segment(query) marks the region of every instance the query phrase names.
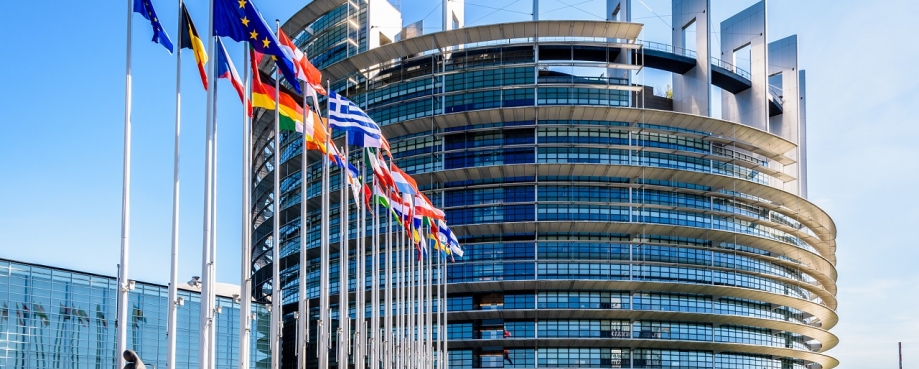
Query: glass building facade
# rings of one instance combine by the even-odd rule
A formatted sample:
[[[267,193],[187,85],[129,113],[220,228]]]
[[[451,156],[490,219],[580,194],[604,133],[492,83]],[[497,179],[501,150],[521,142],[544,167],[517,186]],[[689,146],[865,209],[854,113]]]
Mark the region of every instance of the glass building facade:
[[[0,363],[0,367],[12,369],[41,369],[54,368],[77,369],[107,369],[116,367],[116,278],[45,266],[0,259]],[[168,287],[161,285],[137,282],[129,295],[128,347],[137,352],[148,368],[166,368],[166,339]],[[176,368],[198,368],[199,307],[200,293],[179,288],[178,296],[184,299],[184,305],[178,307],[176,347]],[[231,296],[217,296],[217,305],[222,311],[217,315],[216,368],[231,369],[238,368],[238,353],[239,305]],[[267,340],[269,319],[265,304],[253,304],[253,326],[250,368],[269,368],[270,360]]]
[[[607,22],[547,21],[478,26],[440,32],[373,48],[366,48],[365,2],[316,0],[286,23],[300,46],[332,82],[330,87],[355,102],[380,124],[391,145],[395,163],[416,178],[422,191],[441,209],[465,248],[465,256],[447,267],[449,326],[449,368],[743,368],[808,369],[837,367],[838,361],[824,353],[839,342],[829,330],[836,324],[835,226],[828,215],[805,198],[806,191],[793,188],[803,181],[804,142],[737,120],[722,120],[674,109],[647,109],[642,90],[630,77],[632,68],[673,69],[660,59],[696,58],[696,52],[666,45],[636,42],[635,37],[610,31]],[[309,153],[307,173],[301,173],[302,140],[298,133],[281,132],[279,152],[273,147],[272,114],[257,115],[253,140],[253,235],[252,256],[254,297],[265,299],[271,287],[272,222],[280,221],[281,286],[289,320],[296,309],[301,237],[307,238],[310,320],[318,319],[320,157]],[[750,73],[715,58],[710,69],[759,89]],[[272,155],[281,153],[281,208],[272,209]],[[282,362],[293,369],[294,334],[285,334]],[[339,243],[338,203],[331,203],[331,245]],[[339,294],[337,248],[333,247],[331,293]],[[354,281],[355,255],[351,254],[349,291],[372,282]],[[351,238],[357,238],[357,211],[350,209]],[[307,229],[301,229],[300,206],[307,203]],[[341,183],[335,169],[330,177],[333,193]],[[307,186],[307,199],[300,199],[302,185]],[[725,96],[738,87],[725,86]]]

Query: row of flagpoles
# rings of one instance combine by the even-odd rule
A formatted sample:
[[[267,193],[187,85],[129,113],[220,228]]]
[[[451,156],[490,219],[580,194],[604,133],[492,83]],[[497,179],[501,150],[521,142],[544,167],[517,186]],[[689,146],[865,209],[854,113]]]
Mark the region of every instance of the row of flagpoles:
[[[205,173],[199,353],[200,368],[215,368],[215,330],[216,210],[216,163],[217,141],[216,99],[218,77],[229,79],[243,103],[243,142],[242,249],[239,348],[239,368],[249,368],[250,311],[251,203],[251,135],[253,107],[274,111],[273,171],[271,317],[270,339],[272,368],[279,368],[283,307],[280,253],[280,131],[297,131],[302,135],[299,291],[297,309],[297,368],[306,368],[309,344],[310,310],[307,294],[308,254],[307,151],[321,152],[321,197],[319,318],[316,322],[316,352],[320,369],[328,369],[333,338],[337,349],[334,359],[340,366],[353,362],[356,368],[406,369],[447,368],[446,316],[446,261],[464,253],[441,211],[418,189],[416,182],[393,162],[388,143],[377,124],[353,102],[323,87],[320,72],[277,25],[273,33],[251,0],[210,0],[207,50],[184,4],[179,0],[179,47],[192,50],[203,83],[207,91]],[[150,0],[129,0],[126,81],[125,150],[121,262],[119,272],[118,321],[127,320],[130,183],[131,53],[132,14],[136,12],[151,22],[155,41],[173,52],[173,45],[159,19]],[[178,247],[179,175],[181,91],[181,53],[177,51],[172,247],[167,336],[167,368],[175,368]],[[340,169],[339,320],[337,332],[332,332],[330,245],[330,178],[332,165]],[[353,200],[358,228],[354,239],[356,274],[354,327],[349,312],[349,254],[350,245],[349,198]],[[244,77],[239,76],[219,37],[246,43]],[[272,56],[276,66],[273,87],[262,82],[258,68],[263,54]],[[126,351],[126,324],[117,325],[117,352]],[[366,264],[368,248],[370,252],[370,314],[367,322]],[[282,76],[303,99],[299,104],[279,86]],[[344,134],[343,148],[340,152],[332,140],[332,128]],[[350,163],[350,147],[359,147],[359,166]],[[327,117],[320,117],[319,95],[326,95]],[[369,211],[371,223],[370,235],[365,224]],[[211,58],[216,60],[207,72],[206,65]],[[369,166],[373,181],[364,174]]]

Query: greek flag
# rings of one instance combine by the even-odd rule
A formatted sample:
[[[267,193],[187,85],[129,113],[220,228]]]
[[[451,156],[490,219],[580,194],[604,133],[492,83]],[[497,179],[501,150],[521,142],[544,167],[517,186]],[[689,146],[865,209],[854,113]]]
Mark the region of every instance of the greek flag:
[[[346,98],[333,91],[328,94],[329,108],[329,121],[332,128],[348,132],[348,144],[353,146],[364,147],[372,147],[377,148],[381,147],[383,142],[379,126],[363,111],[355,104]]]

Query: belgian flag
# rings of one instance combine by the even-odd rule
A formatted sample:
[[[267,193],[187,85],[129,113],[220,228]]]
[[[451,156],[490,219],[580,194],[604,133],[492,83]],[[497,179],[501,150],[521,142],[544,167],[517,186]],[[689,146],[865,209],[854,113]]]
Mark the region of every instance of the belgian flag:
[[[205,90],[207,90],[207,75],[205,69],[205,65],[208,60],[207,53],[194,24],[183,2],[182,7],[181,27],[182,31],[180,38],[180,47],[192,50],[193,51],[198,68]]]

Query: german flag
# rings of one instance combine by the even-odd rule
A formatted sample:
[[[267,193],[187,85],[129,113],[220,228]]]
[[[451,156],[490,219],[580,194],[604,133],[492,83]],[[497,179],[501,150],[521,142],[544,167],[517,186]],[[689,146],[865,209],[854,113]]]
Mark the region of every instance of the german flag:
[[[182,31],[180,37],[180,48],[189,49],[193,51],[198,68],[205,90],[207,90],[207,75],[205,69],[205,65],[208,60],[207,53],[194,24],[183,2],[182,7],[182,14],[181,25]]]

